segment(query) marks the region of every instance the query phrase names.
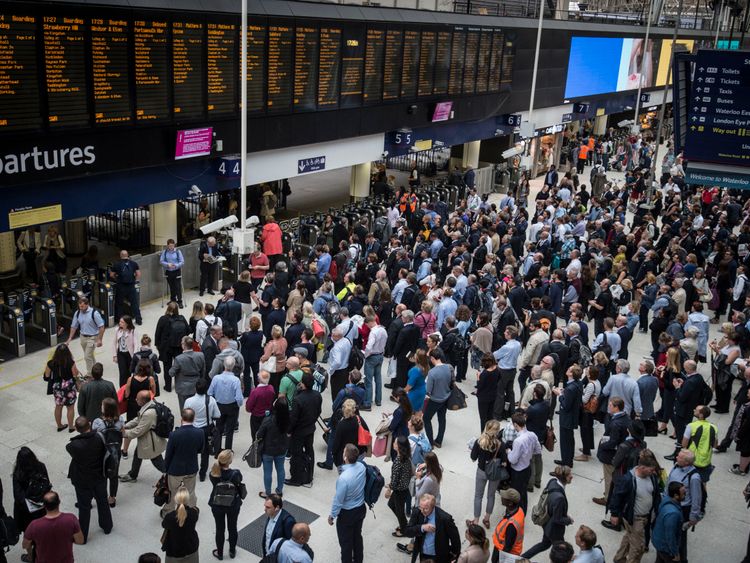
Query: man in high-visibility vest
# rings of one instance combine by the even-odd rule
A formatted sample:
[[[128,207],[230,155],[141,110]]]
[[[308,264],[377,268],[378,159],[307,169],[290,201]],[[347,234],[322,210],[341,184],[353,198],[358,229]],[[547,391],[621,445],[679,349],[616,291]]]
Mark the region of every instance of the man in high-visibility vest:
[[[694,465],[701,478],[703,490],[701,510],[705,511],[707,496],[706,485],[714,468],[712,461],[713,448],[717,446],[718,440],[718,431],[716,426],[706,420],[711,415],[711,409],[704,405],[698,405],[694,410],[695,420],[686,426],[682,439],[682,447],[691,450],[695,455]]]
[[[496,527],[493,536],[493,541],[495,548],[492,555],[492,563],[498,563],[500,552],[509,553],[515,555],[520,555],[523,550],[524,526],[525,515],[523,509],[519,506],[521,498],[519,492],[512,488],[501,490],[501,501],[506,510],[505,514]]]

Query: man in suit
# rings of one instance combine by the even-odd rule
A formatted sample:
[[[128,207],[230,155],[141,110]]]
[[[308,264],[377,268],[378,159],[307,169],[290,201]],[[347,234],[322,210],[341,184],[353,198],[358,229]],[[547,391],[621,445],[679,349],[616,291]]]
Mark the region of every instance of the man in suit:
[[[404,325],[401,315],[406,309],[405,305],[400,304],[395,307],[394,317],[387,330],[387,338],[384,353],[384,357],[389,359],[388,372],[388,377],[389,381],[382,386],[388,389],[395,389],[394,384],[394,380],[397,370],[397,360],[394,356],[393,351],[400,332]]]
[[[295,397],[290,417],[288,432],[290,439],[289,449],[290,455],[290,478],[285,480],[285,484],[291,486],[299,486],[303,484],[299,473],[300,463],[309,463],[309,474],[312,479],[314,463],[314,450],[313,446],[315,429],[317,420],[321,413],[322,405],[322,396],[313,389],[314,381],[312,374],[306,373],[302,377],[300,383],[300,390]],[[309,460],[305,459],[309,456]]]
[[[266,517],[266,522],[264,528],[264,535],[262,545],[262,551],[264,558],[269,551],[271,546],[277,539],[282,538],[288,540],[292,538],[292,532],[293,528],[296,523],[296,519],[287,511],[283,507],[283,498],[277,494],[271,494],[266,497],[264,504],[264,510]]]
[[[101,363],[97,362],[92,366],[91,373],[92,379],[84,384],[78,396],[78,411],[79,415],[85,417],[90,421],[94,420],[101,417],[101,403],[106,398],[110,398],[117,399],[117,393],[112,382],[103,380],[103,367]]]
[[[435,497],[430,494],[422,494],[419,500],[419,506],[413,510],[407,527],[402,531],[405,536],[415,538],[411,562],[415,563],[419,560],[433,560],[437,563],[450,563],[456,560],[461,550],[461,538],[451,515],[437,506]],[[399,550],[408,553],[406,544],[396,544]]]
[[[685,431],[686,427],[692,420],[695,409],[698,405],[704,404],[704,389],[706,384],[702,376],[697,371],[697,363],[692,360],[688,360],[682,365],[686,375],[684,380],[677,378],[673,381],[676,389],[674,412],[675,435],[678,440],[675,451],[671,455],[665,456],[666,460],[675,461],[678,454],[681,448],[681,439]]]
[[[550,341],[543,345],[540,354],[540,358],[553,354],[557,356],[553,370],[556,382],[562,381],[565,368],[570,364],[569,359],[569,346],[565,344],[563,333],[562,329],[555,329],[552,333],[552,337]]]
[[[414,323],[414,313],[407,309],[402,312],[400,317],[403,323],[403,327],[399,331],[392,350],[393,357],[396,358],[396,376],[393,382],[393,388],[405,388],[407,381],[407,376],[408,370],[414,365],[409,359],[416,351],[420,333],[419,329]]]
[[[608,407],[609,416],[605,422],[605,429],[604,436],[597,449],[597,458],[602,464],[604,480],[604,493],[602,497],[596,497],[591,500],[600,506],[606,506],[614,471],[613,460],[619,446],[627,438],[632,421],[625,411],[625,403],[623,399],[615,396],[609,398]]]
[[[203,450],[205,437],[203,430],[194,426],[195,412],[189,408],[181,410],[181,426],[172,432],[167,443],[165,459],[165,464],[170,494],[169,501],[162,510],[162,516],[175,509],[174,494],[182,484],[190,492],[189,506],[196,506],[197,500],[195,493],[196,474],[199,468],[198,457]]]
[[[102,471],[106,448],[104,442],[97,433],[91,430],[91,425],[88,419],[84,417],[78,417],[75,422],[75,427],[78,435],[71,439],[66,448],[71,457],[68,476],[75,489],[79,514],[79,520],[85,543],[88,537],[92,498],[96,500],[99,527],[107,534],[111,532],[113,525],[110,508],[107,495],[106,478]]]
[[[567,381],[563,389],[557,388],[553,389],[553,393],[559,397],[560,406],[559,411],[560,442],[561,460],[555,460],[555,464],[572,467],[575,447],[575,436],[574,432],[578,427],[580,415],[582,396],[582,388],[580,382],[582,370],[579,366],[573,365],[566,370]]]
[[[212,325],[209,330],[209,334],[203,341],[201,344],[201,349],[203,353],[205,362],[205,366],[212,366],[214,358],[219,354],[218,343],[223,335],[222,327],[218,325]]]
[[[217,262],[211,262],[212,259],[218,257],[218,250],[216,247],[216,238],[211,236],[205,240],[200,242],[198,255],[200,266],[199,295],[202,296],[206,290],[211,295],[215,294],[213,288],[217,265]]]
[[[616,331],[620,338],[621,342],[620,349],[618,353],[618,358],[623,359],[628,359],[628,346],[632,336],[632,332],[627,326],[627,318],[623,315],[619,315],[615,321]]]
[[[235,301],[234,289],[227,289],[227,290],[217,306],[215,313],[218,317],[222,319],[222,326],[230,326],[234,328],[237,334],[242,331],[239,328],[239,324],[242,318],[242,306],[239,302]]]

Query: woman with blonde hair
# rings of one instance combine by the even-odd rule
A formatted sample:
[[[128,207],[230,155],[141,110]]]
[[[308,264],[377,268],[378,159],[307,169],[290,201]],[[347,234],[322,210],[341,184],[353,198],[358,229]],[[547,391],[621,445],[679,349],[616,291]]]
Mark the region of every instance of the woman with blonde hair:
[[[209,475],[213,488],[209,498],[209,502],[216,525],[216,531],[215,535],[216,547],[212,552],[213,556],[219,560],[223,559],[225,536],[225,527],[228,531],[229,549],[229,555],[232,559],[236,556],[236,546],[238,538],[237,522],[243,499],[246,495],[246,489],[243,482],[242,474],[239,470],[230,468],[233,460],[233,454],[231,450],[222,450],[217,457],[216,461],[213,465]]]
[[[660,391],[662,404],[661,409],[657,412],[659,422],[658,433],[667,434],[668,422],[673,421],[674,411],[674,405],[676,394],[676,388],[673,382],[677,379],[682,379],[682,361],[679,347],[674,346],[667,349],[665,356],[665,363],[657,369],[657,376],[660,372],[661,386],[664,391]]]
[[[51,262],[55,267],[55,272],[59,274],[65,274],[67,269],[67,258],[65,252],[65,245],[62,237],[59,233],[58,229],[55,225],[51,225],[48,229],[42,245],[41,250],[46,250],[48,253],[45,262]]]
[[[278,394],[281,379],[286,370],[286,358],[287,342],[283,335],[283,329],[278,325],[274,325],[271,330],[271,337],[266,343],[263,350],[263,354],[260,358],[261,364],[267,361],[274,356],[276,364],[274,371],[268,370],[271,374],[270,383]]]
[[[479,439],[475,441],[470,454],[472,461],[477,461],[477,467],[475,479],[474,506],[474,519],[466,522],[468,526],[472,524],[478,524],[482,506],[482,497],[487,489],[487,495],[485,513],[482,522],[486,529],[490,529],[490,517],[494,509],[495,495],[499,482],[495,480],[489,480],[485,472],[487,463],[497,458],[505,462],[505,454],[501,450],[501,442],[498,436],[502,427],[499,421],[492,419],[485,424],[484,430]]]
[[[189,505],[190,494],[186,487],[180,486],[175,494],[174,498],[176,509],[166,514],[162,522],[164,533],[162,543],[162,548],[165,552],[166,558],[166,563],[199,563],[199,538],[196,530],[196,526],[199,516],[199,510],[195,507]]]
[[[343,403],[341,410],[341,419],[335,426],[335,432],[333,432],[333,444],[332,449],[334,464],[338,467],[344,464],[344,460],[343,455],[346,445],[350,443],[354,444],[358,444],[358,435],[360,426],[369,431],[368,426],[359,415],[356,402],[352,399],[346,399]],[[360,456],[367,452],[367,446],[359,446]]]

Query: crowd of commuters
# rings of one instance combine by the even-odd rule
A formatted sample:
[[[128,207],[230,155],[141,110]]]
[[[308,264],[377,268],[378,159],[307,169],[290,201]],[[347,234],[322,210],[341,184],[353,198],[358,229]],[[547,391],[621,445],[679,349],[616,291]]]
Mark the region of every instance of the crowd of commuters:
[[[681,158],[669,149],[658,178],[651,178],[652,143],[635,136],[627,141],[626,158],[606,152],[610,139],[584,135],[569,172],[550,169],[533,201],[523,188],[492,203],[469,186],[458,208],[420,202],[413,189],[400,189],[393,198],[386,225],[328,220],[309,256],[282,252],[280,228],[271,220],[262,228],[261,243],[233,286],[223,288],[215,303],[196,301],[189,319],[181,314],[182,294],[174,279],[185,260],[171,246],[162,257],[173,298],[155,327],[154,338],[137,334],[141,311],[132,303],[114,331],[112,360],[119,373],[119,389],[105,381],[94,354],[104,339],[103,321],[83,298],[71,332],[79,331],[87,369],[78,371],[67,343],[58,345],[45,371],[58,431],[77,432],[68,445],[79,518],[63,513],[44,464],[25,446],[19,450],[13,475],[14,513],[27,549],[45,562],[44,553],[88,541],[92,498],[96,500],[99,526],[106,535],[113,530],[118,483],[136,483],[144,459],[163,474],[163,546],[167,561],[198,561],[200,506],[208,501],[215,524],[214,558],[236,557],[240,510],[256,493],[264,501],[263,552],[284,563],[313,561],[310,528],[283,509],[285,487],[314,486],[316,471],[339,470],[327,523],[336,526],[343,563],[375,560],[363,552],[363,524],[366,513],[366,466],[373,435],[388,445],[375,454],[391,463],[384,494],[394,517],[394,549],[416,561],[442,563],[499,561],[501,552],[536,561],[602,563],[606,559],[592,527],[573,524],[591,514],[570,515],[567,493],[574,464],[601,464],[603,488],[590,507],[604,506],[602,526],[623,534],[613,561],[635,563],[648,551],[659,561],[688,561],[688,545],[704,534],[713,455],[735,449],[740,453],[731,473],[747,476],[750,464],[750,294],[745,271],[750,265],[750,208],[741,194],[685,184]],[[452,426],[448,410],[464,408],[462,388],[475,395],[480,436],[468,444],[476,467],[473,515],[463,532],[441,504],[453,458],[466,441]],[[234,466],[234,433],[249,431],[258,449],[264,487],[254,494],[247,491],[247,473]],[[587,161],[594,166],[592,178],[610,166],[609,157],[627,163],[625,183],[597,181],[590,191],[580,176]],[[201,296],[213,294],[214,241],[209,237],[201,246]],[[645,440],[661,433],[675,439],[675,451],[660,460]],[[114,274],[125,287],[139,278],[138,269],[124,252]],[[177,429],[158,398],[174,391],[180,406]],[[367,425],[367,413],[392,401],[395,405],[376,430]],[[649,348],[648,358],[638,362],[627,351],[635,340]],[[731,423],[721,436],[710,415],[731,412]],[[544,451],[558,452],[549,480],[542,473]],[[542,539],[534,545],[523,537],[529,526],[540,526]],[[208,499],[196,498],[196,480],[213,485]],[[326,440],[327,458],[315,463],[315,442]],[[27,253],[41,247],[31,232],[24,240]],[[709,339],[710,324],[721,323],[719,340]],[[595,444],[594,427],[604,427],[604,438]],[[121,473],[117,468],[132,456],[131,469]]]

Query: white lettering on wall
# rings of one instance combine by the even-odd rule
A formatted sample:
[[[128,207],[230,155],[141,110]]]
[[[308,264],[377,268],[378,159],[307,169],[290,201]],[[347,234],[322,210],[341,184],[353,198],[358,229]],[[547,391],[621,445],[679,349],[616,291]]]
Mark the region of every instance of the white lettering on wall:
[[[15,153],[0,155],[0,175],[21,174],[34,171],[38,172],[71,166],[75,167],[93,164],[96,160],[95,147],[91,145],[82,148],[78,147],[40,150],[36,145],[30,152]]]

